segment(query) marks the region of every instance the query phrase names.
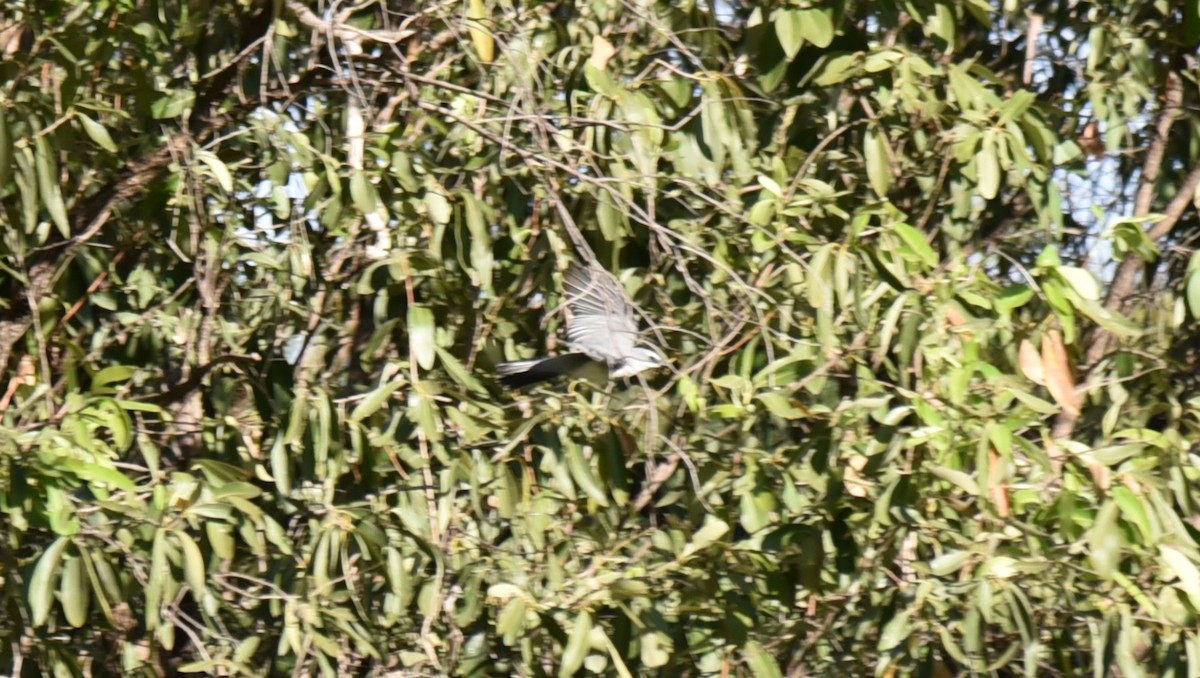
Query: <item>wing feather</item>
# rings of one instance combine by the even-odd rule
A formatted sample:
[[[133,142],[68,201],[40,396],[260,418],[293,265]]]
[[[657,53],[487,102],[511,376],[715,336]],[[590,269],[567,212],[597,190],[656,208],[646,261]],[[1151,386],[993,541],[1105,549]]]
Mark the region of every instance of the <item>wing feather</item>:
[[[573,350],[582,352],[596,360],[614,364],[630,354],[639,334],[636,318],[630,302],[618,282],[607,272],[595,267],[572,264],[564,274],[564,289],[569,312],[567,323],[567,339]]]

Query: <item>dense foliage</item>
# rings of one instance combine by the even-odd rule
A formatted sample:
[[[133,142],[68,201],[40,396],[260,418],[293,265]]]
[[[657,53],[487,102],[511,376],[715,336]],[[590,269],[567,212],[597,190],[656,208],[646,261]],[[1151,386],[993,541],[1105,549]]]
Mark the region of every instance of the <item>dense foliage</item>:
[[[1195,320],[1200,311],[1198,82],[1199,2],[1112,2],[619,0],[374,2],[96,0],[0,3],[0,363],[5,370],[0,428],[0,673],[86,673],[571,675],[582,670],[613,675],[1200,675],[1200,463]],[[581,381],[508,394],[491,377],[496,362],[561,350],[561,272],[569,260],[594,260],[620,278],[676,370],[601,388]]]

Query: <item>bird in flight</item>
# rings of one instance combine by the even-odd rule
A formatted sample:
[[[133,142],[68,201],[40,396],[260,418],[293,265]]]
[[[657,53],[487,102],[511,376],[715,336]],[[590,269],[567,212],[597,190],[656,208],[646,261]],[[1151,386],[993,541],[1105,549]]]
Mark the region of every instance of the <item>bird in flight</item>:
[[[568,313],[566,318],[568,353],[556,356],[502,363],[496,367],[500,382],[506,388],[517,389],[566,375],[576,374],[599,365],[607,368],[609,378],[628,378],[650,369],[667,367],[668,363],[661,353],[652,346],[638,345],[640,335],[634,307],[619,284],[609,273],[593,266],[586,267],[572,263],[564,275],[564,288]]]

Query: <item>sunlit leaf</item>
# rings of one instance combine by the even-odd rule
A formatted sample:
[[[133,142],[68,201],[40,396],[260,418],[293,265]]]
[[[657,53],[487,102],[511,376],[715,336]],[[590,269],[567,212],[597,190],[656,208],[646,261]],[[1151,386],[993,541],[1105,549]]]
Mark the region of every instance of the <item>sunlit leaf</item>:
[[[890,159],[887,148],[886,141],[878,131],[871,129],[864,134],[864,154],[868,178],[871,186],[875,193],[881,197],[886,196],[890,188],[892,176]]]
[[[783,50],[789,59],[796,55],[803,44],[805,30],[803,24],[804,18],[802,10],[789,7],[783,7],[778,10],[774,21],[775,31]]]
[[[108,131],[103,125],[84,114],[78,113],[77,118],[90,138],[102,148],[110,153],[117,153],[117,147],[113,141]]]
[[[415,357],[418,364],[424,369],[432,369],[435,363],[436,351],[434,314],[431,309],[419,306],[410,306],[408,310],[408,326],[410,349]]]
[[[29,583],[28,592],[32,624],[39,627],[45,625],[52,605],[54,601],[54,589],[62,560],[62,555],[69,541],[67,537],[59,537],[46,548],[39,558],[31,576]]]
[[[217,181],[221,189],[227,193],[233,191],[233,178],[228,166],[213,153],[205,150],[196,150],[194,153],[195,158],[205,165],[210,173]]]
[[[488,14],[483,0],[468,0],[467,9],[467,25],[475,51],[480,61],[484,63],[490,63],[494,58],[495,40],[488,28]]]

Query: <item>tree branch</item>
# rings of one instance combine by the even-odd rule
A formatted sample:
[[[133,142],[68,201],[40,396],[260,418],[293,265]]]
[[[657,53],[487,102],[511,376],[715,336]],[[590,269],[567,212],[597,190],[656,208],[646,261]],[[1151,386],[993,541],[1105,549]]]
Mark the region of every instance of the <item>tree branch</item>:
[[[1136,197],[1134,216],[1144,216],[1150,213],[1156,194],[1156,186],[1161,173],[1170,131],[1181,110],[1183,95],[1182,79],[1172,70],[1167,75],[1164,94],[1164,104],[1155,127],[1155,134],[1148,148]],[[1146,233],[1151,242],[1162,239],[1172,230],[1189,203],[1200,180],[1200,165],[1191,171],[1168,206],[1163,218],[1154,224]],[[1122,312],[1135,287],[1139,270],[1143,268],[1144,262],[1134,255],[1129,253],[1118,267],[1105,301],[1105,308],[1111,311]],[[1116,340],[1113,334],[1097,326],[1087,345],[1083,363],[1086,369],[1090,369],[1111,350]],[[1077,417],[1062,411],[1057,418],[1051,431],[1054,438],[1068,437],[1073,433]]]

